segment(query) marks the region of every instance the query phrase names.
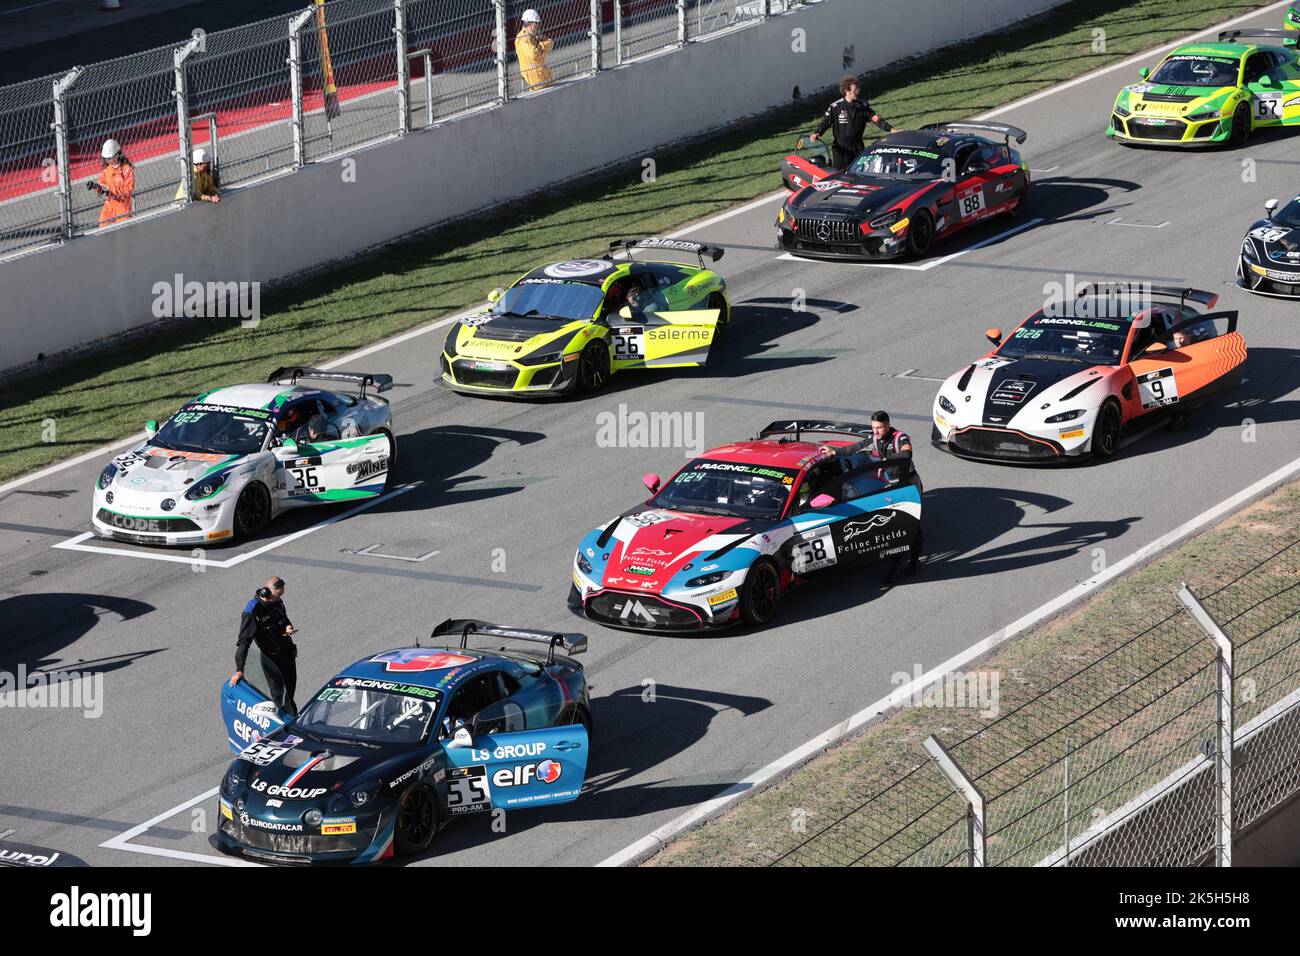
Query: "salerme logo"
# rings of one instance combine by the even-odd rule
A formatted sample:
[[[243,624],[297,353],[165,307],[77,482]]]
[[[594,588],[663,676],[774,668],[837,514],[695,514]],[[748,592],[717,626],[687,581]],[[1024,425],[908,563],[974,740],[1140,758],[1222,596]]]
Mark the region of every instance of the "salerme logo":
[[[134,936],[148,936],[151,931],[151,893],[81,893],[78,886],[73,885],[68,893],[57,893],[51,897],[50,925],[59,928],[104,927],[130,927]]]

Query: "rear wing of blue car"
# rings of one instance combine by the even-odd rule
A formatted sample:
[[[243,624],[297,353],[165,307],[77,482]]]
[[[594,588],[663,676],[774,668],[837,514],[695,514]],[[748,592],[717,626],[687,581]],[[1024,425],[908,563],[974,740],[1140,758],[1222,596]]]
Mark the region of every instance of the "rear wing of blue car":
[[[1225,43],[1235,42],[1240,38],[1265,39],[1274,39],[1281,40],[1283,46],[1296,47],[1300,41],[1300,37],[1294,29],[1263,28],[1246,28],[1219,32],[1218,41]]]
[[[458,634],[460,638],[460,648],[467,649],[470,635],[486,637],[496,640],[509,640],[530,643],[544,644],[548,646],[547,663],[553,663],[557,646],[567,655],[577,655],[586,652],[588,640],[585,634],[523,629],[499,625],[476,619],[449,619],[437,625],[432,631],[431,638],[436,639]]]
[[[920,128],[927,130],[943,130],[959,132],[987,133],[1006,137],[1008,143],[1014,139],[1017,144],[1023,144],[1027,138],[1027,133],[1022,129],[1005,124],[971,121],[956,121],[927,124]]]
[[[324,370],[307,366],[278,368],[268,376],[267,383],[295,385],[302,380],[359,386],[361,396],[365,396],[367,388],[373,387],[377,393],[389,390],[393,383],[392,376],[386,374],[353,372],[342,370]]]
[[[776,436],[791,436],[792,441],[800,441],[804,433],[837,435],[865,440],[873,439],[872,425],[821,420],[785,420],[770,423],[760,431],[758,439]]]
[[[721,259],[725,250],[720,247],[682,240],[663,238],[636,238],[611,241],[607,258],[612,259],[616,253],[622,252],[631,261],[633,249],[648,249],[677,252],[698,256],[700,267],[704,268],[706,258],[715,263]]]

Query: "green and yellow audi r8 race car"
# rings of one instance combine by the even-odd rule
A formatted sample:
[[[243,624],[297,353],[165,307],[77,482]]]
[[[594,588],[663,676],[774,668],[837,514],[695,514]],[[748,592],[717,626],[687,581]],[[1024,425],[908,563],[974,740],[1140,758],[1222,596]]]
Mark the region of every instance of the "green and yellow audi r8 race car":
[[[725,281],[704,264],[706,258],[715,263],[724,254],[721,248],[673,239],[647,238],[615,241],[606,257],[553,263],[530,271],[507,290],[492,290],[488,312],[461,318],[450,330],[441,353],[442,382],[457,392],[521,397],[595,391],[605,384],[614,372],[640,368],[698,367],[706,364],[710,348],[731,317]],[[677,262],[634,260],[633,249],[653,249],[697,256],[698,267]]]
[[[1189,146],[1223,144],[1242,145],[1256,129],[1280,126],[1300,126],[1300,61],[1296,48],[1300,35],[1300,15],[1293,9],[1288,14],[1287,29],[1230,30],[1219,33],[1218,42],[1185,45],[1175,49],[1152,72],[1145,68],[1138,72],[1143,82],[1123,88],[1116,97],[1106,135],[1122,143]],[[1242,38],[1254,38],[1267,42],[1247,43]]]

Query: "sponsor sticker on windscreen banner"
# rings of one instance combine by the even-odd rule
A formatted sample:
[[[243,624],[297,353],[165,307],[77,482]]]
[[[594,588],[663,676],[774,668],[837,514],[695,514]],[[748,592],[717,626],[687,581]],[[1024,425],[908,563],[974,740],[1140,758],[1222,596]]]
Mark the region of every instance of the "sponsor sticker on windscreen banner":
[[[1145,408],[1159,407],[1176,403],[1179,399],[1177,384],[1171,366],[1137,375],[1141,405]]]

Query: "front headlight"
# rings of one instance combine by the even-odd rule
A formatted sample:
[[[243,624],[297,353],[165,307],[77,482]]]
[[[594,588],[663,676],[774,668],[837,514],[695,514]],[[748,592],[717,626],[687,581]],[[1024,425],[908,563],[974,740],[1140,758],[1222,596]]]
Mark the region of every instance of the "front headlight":
[[[375,798],[381,786],[380,782],[374,781],[353,789],[348,794],[348,800],[352,807],[357,808],[363,807]]]
[[[196,501],[209,497],[217,493],[225,484],[230,474],[229,471],[218,475],[211,476],[200,479],[185,492],[184,497],[189,500]]]
[[[590,563],[583,554],[579,551],[576,556],[576,564],[582,573],[590,575],[593,569]]]
[[[1114,108],[1115,114],[1123,118],[1125,118],[1131,115],[1131,111],[1122,106],[1116,104]]]
[[[97,485],[100,490],[107,489],[111,484],[118,470],[114,464],[110,463],[102,471],[97,481]]]
[[[1244,257],[1251,261],[1257,261],[1257,257],[1253,245],[1250,241],[1243,242],[1242,253]]]
[[[940,395],[937,402],[944,411],[950,414],[956,414],[956,406],[944,396]]]
[[[457,355],[456,342],[460,326],[459,322],[453,324],[451,329],[448,334],[444,346],[444,352],[448,355],[453,357]]]
[[[872,229],[877,229],[886,228],[893,225],[899,221],[903,214],[901,210],[896,210],[885,215],[872,220],[868,223]]]
[[[779,215],[779,221],[784,224],[788,224],[793,228],[796,216],[796,212],[792,204],[788,202],[781,208]]]
[[[696,577],[687,581],[686,588],[693,588],[702,587],[718,583],[724,579],[730,572],[723,571],[709,574]]]
[[[1057,414],[1046,418],[1045,422],[1051,424],[1070,421],[1077,419],[1085,414],[1086,410],[1078,409]]]
[[[240,789],[244,783],[243,771],[237,760],[229,769],[223,780],[222,789],[222,795],[227,796],[234,796]]]
[[[1221,118],[1221,112],[1217,109],[1203,111],[1189,115],[1185,118],[1189,121],[1196,122],[1212,119],[1217,119]]]
[[[548,364],[552,364],[560,362],[563,356],[563,349],[558,349],[545,352],[539,352],[517,359],[518,364],[528,366],[535,366]]]

